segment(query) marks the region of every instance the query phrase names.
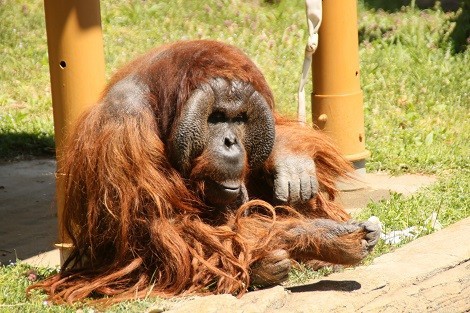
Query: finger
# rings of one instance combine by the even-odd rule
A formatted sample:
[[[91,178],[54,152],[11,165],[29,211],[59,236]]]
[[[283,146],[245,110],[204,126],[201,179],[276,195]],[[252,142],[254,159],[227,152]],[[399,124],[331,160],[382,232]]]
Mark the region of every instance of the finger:
[[[363,230],[362,229],[362,227],[354,223],[343,223],[342,225],[342,229],[344,233],[348,233],[348,234]]]
[[[377,223],[369,221],[365,221],[361,224],[363,224],[364,229],[370,232],[381,232],[381,227],[379,223]]]
[[[375,246],[378,242],[380,238],[380,236],[378,235],[374,237],[372,238],[374,239],[368,238],[366,237],[369,249],[370,248],[376,247]]]
[[[273,270],[273,274],[277,276],[279,280],[284,280],[288,275],[290,271],[291,267],[291,260],[289,259],[284,259],[274,264]]]
[[[284,249],[278,249],[274,250],[268,254],[268,258],[270,258],[274,260],[278,260],[280,261],[285,259],[289,259],[289,253]]]
[[[281,201],[282,202],[286,202],[288,201],[289,189],[288,179],[284,175],[280,175],[274,179],[274,194],[275,200]]]
[[[319,189],[319,184],[317,179],[316,176],[310,176],[310,182],[312,194],[312,197],[316,195],[318,193]]]
[[[294,202],[299,202],[300,198],[300,179],[292,179],[289,183],[289,202],[296,203]]]
[[[303,173],[301,174],[300,183],[300,192],[301,200],[305,202],[309,200],[313,197],[312,188],[311,184],[310,177],[307,173]]]

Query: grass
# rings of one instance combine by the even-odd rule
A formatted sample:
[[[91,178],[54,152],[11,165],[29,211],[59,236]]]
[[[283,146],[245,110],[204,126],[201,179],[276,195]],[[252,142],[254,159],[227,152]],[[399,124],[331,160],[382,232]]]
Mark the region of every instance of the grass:
[[[466,69],[470,64],[470,53],[453,54],[449,38],[453,29],[455,16],[441,11],[409,11],[394,13],[377,12],[373,15],[366,15],[361,21],[360,29],[362,33],[361,62],[362,85],[365,95],[366,124],[367,144],[372,153],[372,157],[368,164],[370,170],[386,170],[394,172],[411,172],[434,173],[450,169],[459,169],[468,166],[470,152],[468,142],[470,134],[469,114],[470,98],[470,75]]]
[[[470,165],[470,73],[470,51],[461,48],[467,45],[468,29],[468,12],[444,12],[438,8],[421,10],[411,7],[392,6],[390,1],[364,0],[359,3],[359,21],[361,81],[365,101],[366,145],[372,156],[367,163],[367,171],[386,171],[393,174],[410,173],[432,174],[438,176],[438,183],[410,197],[405,198],[397,194],[387,201],[370,204],[357,218],[365,219],[372,215],[378,216],[383,223],[386,231],[403,229],[412,226],[425,226],[424,221],[433,212],[437,212],[439,222],[445,226],[469,216]],[[304,1],[274,1],[274,5],[258,0],[159,1],[101,1],[107,71],[108,76],[127,61],[160,43],[193,38],[210,38],[224,41],[242,48],[261,68],[274,92],[278,111],[292,116],[296,109],[296,93],[306,37]],[[9,161],[41,156],[53,156],[53,127],[43,3],[39,0],[0,0],[0,52],[3,61],[0,73],[0,159]],[[0,312],[74,312],[81,308],[85,312],[91,312],[89,307],[68,307],[43,305],[44,296],[36,293],[27,299],[23,289],[30,283],[27,277],[31,269],[24,265],[18,264],[0,267]],[[148,299],[143,301],[127,302],[111,307],[110,312],[142,311],[158,303],[158,299]],[[292,273],[292,282],[304,281],[318,274],[302,269]],[[381,243],[375,250],[375,255],[391,251],[397,247]],[[40,276],[49,273],[53,269],[35,269]],[[423,235],[433,230],[424,227]]]
[[[57,269],[37,268],[33,268],[25,264],[18,263],[0,267],[0,313],[8,313],[17,312],[26,313],[49,312],[92,313],[102,311],[99,307],[93,307],[81,304],[67,305],[53,305],[47,302],[45,295],[37,291],[33,291],[29,297],[25,293],[26,287],[34,280],[43,278],[55,272]],[[162,300],[157,298],[145,299],[135,301],[129,301],[116,304],[110,307],[106,308],[106,312],[143,312],[150,308],[158,306],[165,308],[165,304],[162,304]]]

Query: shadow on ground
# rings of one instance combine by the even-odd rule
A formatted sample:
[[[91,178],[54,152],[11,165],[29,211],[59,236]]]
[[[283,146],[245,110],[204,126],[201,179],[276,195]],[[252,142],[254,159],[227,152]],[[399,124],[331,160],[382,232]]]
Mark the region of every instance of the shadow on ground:
[[[322,291],[337,291],[350,292],[361,289],[361,285],[359,282],[352,280],[339,281],[329,280],[321,280],[321,281],[314,283],[298,286],[285,288],[292,292],[301,292]]]
[[[20,160],[29,159],[35,157],[54,157],[55,153],[54,137],[50,135],[40,135],[22,132],[23,133],[0,133],[0,160]]]

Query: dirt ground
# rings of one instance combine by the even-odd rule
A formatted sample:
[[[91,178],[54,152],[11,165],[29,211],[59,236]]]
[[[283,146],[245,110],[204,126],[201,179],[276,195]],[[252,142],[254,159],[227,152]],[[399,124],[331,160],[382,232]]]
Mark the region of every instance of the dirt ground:
[[[430,235],[419,239],[391,253],[377,258],[371,265],[337,273],[301,286],[286,288],[281,286],[249,293],[239,299],[229,295],[190,298],[183,301],[167,302],[156,308],[154,312],[168,311],[173,312],[358,312],[470,312],[470,218]],[[60,261],[58,250],[53,250],[57,237],[57,223],[55,203],[54,159],[37,160],[0,164],[0,264],[7,264],[18,259],[37,265],[54,266]],[[388,198],[391,191],[407,194],[415,193],[420,187],[431,184],[436,180],[431,176],[409,175],[394,177],[379,173],[362,177],[362,182],[343,184],[340,199],[349,211],[360,209],[369,202]]]

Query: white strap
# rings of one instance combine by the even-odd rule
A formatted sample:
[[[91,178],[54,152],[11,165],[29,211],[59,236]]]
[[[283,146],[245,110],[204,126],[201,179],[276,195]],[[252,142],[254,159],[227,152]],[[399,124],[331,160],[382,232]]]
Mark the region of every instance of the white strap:
[[[307,78],[312,62],[312,55],[316,50],[318,46],[318,31],[320,27],[322,19],[322,0],[306,0],[306,10],[307,20],[309,35],[307,44],[305,50],[305,55],[302,69],[302,73],[299,86],[298,95],[298,121],[305,123],[306,121],[306,113],[305,96],[305,92],[304,88],[308,78]]]

